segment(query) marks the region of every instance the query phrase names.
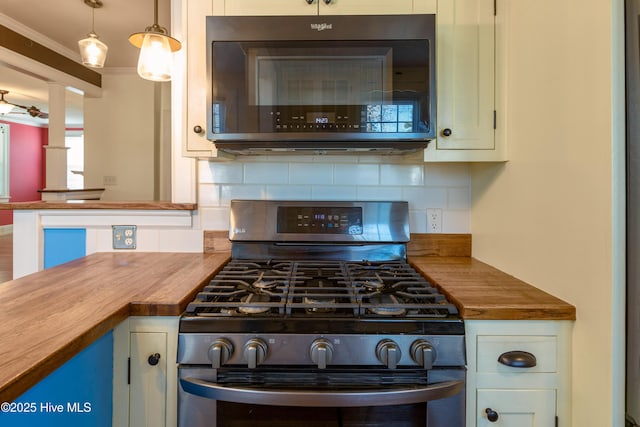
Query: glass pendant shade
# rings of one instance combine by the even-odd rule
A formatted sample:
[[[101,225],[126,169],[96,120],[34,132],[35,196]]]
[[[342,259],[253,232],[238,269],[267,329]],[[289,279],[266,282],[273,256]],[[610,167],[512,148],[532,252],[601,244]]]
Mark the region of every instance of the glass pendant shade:
[[[95,68],[103,68],[106,58],[108,47],[100,40],[94,32],[88,34],[87,38],[78,41],[80,51],[83,65]]]
[[[13,110],[14,105],[3,100],[1,101],[0,102],[0,115],[3,115],[8,113]]]
[[[173,65],[172,53],[181,49],[181,42],[174,38],[167,35],[167,29],[158,25],[158,0],[154,0],[154,24],[145,28],[145,31],[132,34],[129,38],[130,43],[136,47],[141,49],[139,57],[137,70],[140,77],[149,80],[162,82],[171,80],[171,76]]]
[[[162,34],[151,33],[149,32],[144,34],[137,69],[139,76],[145,79],[153,81],[170,81],[173,62],[172,59],[172,52],[168,37]]]

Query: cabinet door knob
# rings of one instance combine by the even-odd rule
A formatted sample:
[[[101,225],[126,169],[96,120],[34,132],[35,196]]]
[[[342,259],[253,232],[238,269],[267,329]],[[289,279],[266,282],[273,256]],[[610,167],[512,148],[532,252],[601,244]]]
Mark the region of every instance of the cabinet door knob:
[[[444,137],[448,137],[452,135],[452,130],[450,128],[446,128],[441,131],[441,135]]]
[[[193,129],[194,133],[199,134],[203,132],[203,128],[199,125],[195,125]]]
[[[314,0],[306,0],[306,1],[309,5],[313,4]]]
[[[528,352],[522,351],[510,351],[502,354],[498,357],[498,362],[506,366],[517,368],[528,368],[535,367],[537,363],[536,356]]]
[[[333,0],[324,0],[325,4],[329,5],[332,1]]]
[[[485,411],[487,418],[491,423],[496,422],[499,418],[499,416],[497,412],[490,408],[486,408]]]
[[[159,353],[154,353],[148,357],[148,361],[149,365],[154,366],[158,364],[161,356],[160,355]]]

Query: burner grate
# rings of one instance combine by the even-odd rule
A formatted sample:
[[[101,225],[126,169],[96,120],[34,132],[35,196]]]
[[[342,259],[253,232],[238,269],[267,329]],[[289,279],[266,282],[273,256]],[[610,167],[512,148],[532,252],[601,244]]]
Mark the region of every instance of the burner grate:
[[[187,312],[202,316],[306,317],[349,318],[397,318],[401,317],[440,318],[457,315],[457,309],[427,281],[405,262],[388,262],[296,261],[256,261],[232,260],[210,282],[187,308]]]

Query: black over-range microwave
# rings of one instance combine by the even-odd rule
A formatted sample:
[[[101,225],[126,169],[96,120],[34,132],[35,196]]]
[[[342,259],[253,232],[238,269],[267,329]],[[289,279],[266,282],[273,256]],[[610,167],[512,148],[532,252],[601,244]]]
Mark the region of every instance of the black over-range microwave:
[[[306,151],[314,153],[368,152],[379,153],[409,152],[424,148],[436,136],[435,15],[353,16],[279,16],[207,17],[208,109],[207,136],[219,149],[240,154],[284,153]]]

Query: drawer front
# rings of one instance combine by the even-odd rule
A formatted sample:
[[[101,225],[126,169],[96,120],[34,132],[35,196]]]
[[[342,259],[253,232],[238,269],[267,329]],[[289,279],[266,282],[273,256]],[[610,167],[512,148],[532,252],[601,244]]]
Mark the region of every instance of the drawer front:
[[[501,336],[481,335],[477,337],[477,372],[488,373],[555,373],[557,370],[557,336]],[[522,351],[530,353],[534,355],[536,360],[536,366],[532,367],[524,368],[506,366],[498,361],[501,355],[513,351]]]

